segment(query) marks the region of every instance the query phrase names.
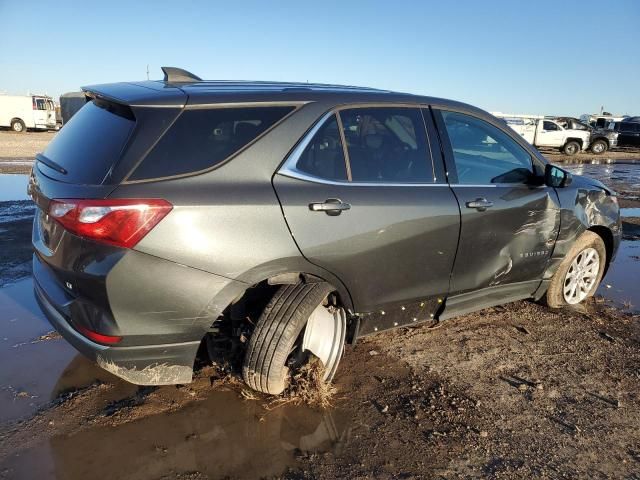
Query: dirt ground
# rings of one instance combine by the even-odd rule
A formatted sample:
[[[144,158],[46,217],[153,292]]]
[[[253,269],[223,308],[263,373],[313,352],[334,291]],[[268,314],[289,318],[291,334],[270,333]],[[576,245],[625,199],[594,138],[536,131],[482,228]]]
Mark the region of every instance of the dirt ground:
[[[262,470],[267,478],[486,478],[637,478],[640,473],[640,318],[594,301],[583,308],[554,311],[530,302],[521,302],[450,320],[434,328],[423,326],[388,332],[363,340],[347,351],[336,382],[338,391],[333,410],[348,421],[340,423],[332,446],[317,452],[294,448],[291,459],[282,463],[286,471]],[[128,478],[224,478],[223,471],[232,478],[246,478],[241,469],[225,472],[226,467],[199,463],[196,470],[180,471],[175,451],[199,430],[179,416],[210,397],[214,389],[227,391],[225,405],[241,405],[241,409],[250,409],[258,426],[287,406],[271,408],[266,398],[245,399],[237,382],[225,380],[219,371],[209,367],[202,369],[193,385],[181,386],[126,388],[114,381],[98,382],[82,389],[62,393],[34,416],[5,428],[0,439],[0,478],[14,478],[16,452],[28,457],[29,449],[46,440],[54,447],[59,439],[67,439],[58,456],[69,461],[58,465],[59,478],[80,478],[69,442],[75,449],[106,451],[99,438],[119,438],[116,432],[139,432],[143,445],[147,441],[136,426],[148,427],[178,417],[182,441],[167,446],[162,440],[148,449],[161,449],[158,456],[143,450],[119,451],[119,466],[91,476],[96,479],[122,472]],[[151,470],[132,468],[139,462],[160,461],[170,476],[148,475]],[[274,456],[282,439],[282,427],[272,440]],[[310,410],[302,416],[307,419],[322,412]]]
[[[337,392],[330,408],[324,410],[290,401],[276,401],[253,394],[242,386],[236,370],[210,366],[201,353],[195,381],[187,386],[138,387],[117,379],[80,356],[45,324],[30,293],[29,274],[31,207],[27,201],[0,202],[0,346],[0,396],[13,403],[0,405],[0,479],[33,478],[78,479],[82,478],[181,479],[254,478],[320,479],[347,478],[640,478],[640,316],[636,305],[595,298],[582,307],[553,310],[526,300],[442,322],[380,333],[348,347],[336,379]],[[640,217],[630,216],[624,218],[624,256],[617,272],[613,267],[602,288],[605,296],[623,283],[623,295],[638,294],[640,259]],[[602,172],[602,178],[620,193],[623,208],[640,208],[638,178],[593,167],[588,174]],[[27,147],[12,150],[5,141],[16,135],[0,131],[0,158],[22,159]],[[12,328],[34,322],[21,342],[12,337]],[[36,389],[45,379],[54,386]],[[60,374],[54,366],[68,363]],[[41,149],[35,139],[30,151]]]

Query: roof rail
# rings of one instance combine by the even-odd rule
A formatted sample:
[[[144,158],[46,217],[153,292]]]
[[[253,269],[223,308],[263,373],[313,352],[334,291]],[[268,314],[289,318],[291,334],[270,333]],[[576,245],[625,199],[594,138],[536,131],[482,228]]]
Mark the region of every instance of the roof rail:
[[[192,82],[201,81],[202,79],[195,75],[183,69],[175,67],[160,67],[164,73],[164,81],[169,83]]]

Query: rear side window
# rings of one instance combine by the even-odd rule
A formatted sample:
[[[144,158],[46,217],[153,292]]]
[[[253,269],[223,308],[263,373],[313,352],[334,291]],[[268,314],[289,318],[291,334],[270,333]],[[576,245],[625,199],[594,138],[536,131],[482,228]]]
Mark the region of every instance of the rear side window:
[[[434,174],[427,142],[425,125],[420,110],[416,108],[359,108],[340,111],[347,147],[353,182],[418,183],[434,183]]]
[[[66,175],[53,170],[41,163],[37,165],[45,174],[63,182],[83,184],[101,184],[112,166],[118,161],[125,145],[135,125],[135,120],[129,108],[119,105],[95,100],[84,105],[62,129],[57,133],[42,154],[68,171]]]
[[[296,169],[300,171],[315,177],[332,180],[347,181],[347,175],[343,149],[337,122],[335,115],[326,121],[314,136],[296,163]]]
[[[292,106],[277,107],[220,108],[185,110],[163,136],[129,178],[129,180],[138,180],[167,177],[198,172],[212,167],[220,163],[247,145],[293,110]]]

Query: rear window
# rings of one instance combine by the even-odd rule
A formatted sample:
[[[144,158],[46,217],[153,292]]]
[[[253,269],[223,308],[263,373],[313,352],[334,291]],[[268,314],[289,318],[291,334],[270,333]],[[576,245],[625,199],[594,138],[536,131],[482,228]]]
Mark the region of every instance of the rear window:
[[[185,110],[142,162],[129,178],[129,180],[140,180],[173,176],[198,172],[212,167],[220,163],[247,145],[293,110],[292,106],[276,107],[220,108]]]
[[[135,125],[135,120],[129,108],[119,105],[98,100],[94,100],[82,107],[64,127],[57,133],[42,154],[66,170],[68,174],[62,174],[39,162],[39,167],[46,174],[63,182],[83,184],[101,184],[112,166],[118,161],[129,136]]]

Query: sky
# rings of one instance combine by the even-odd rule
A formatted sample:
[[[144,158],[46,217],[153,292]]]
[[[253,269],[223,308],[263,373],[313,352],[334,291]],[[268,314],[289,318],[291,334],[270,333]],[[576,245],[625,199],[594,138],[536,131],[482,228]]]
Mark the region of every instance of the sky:
[[[0,52],[0,92],[13,94],[46,93],[55,96],[93,84],[146,79],[148,66],[150,79],[162,79],[161,66],[178,66],[206,79],[234,79],[304,81],[368,86],[465,101],[490,111],[548,115],[573,115],[598,112],[601,106],[611,113],[640,115],[640,0],[577,0],[494,1],[488,0],[392,1],[224,1],[84,1],[80,2],[0,0],[0,30],[4,42]]]

